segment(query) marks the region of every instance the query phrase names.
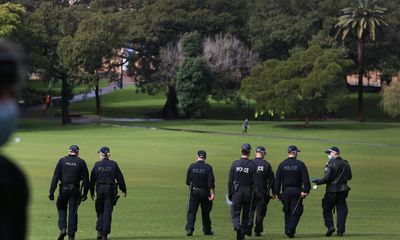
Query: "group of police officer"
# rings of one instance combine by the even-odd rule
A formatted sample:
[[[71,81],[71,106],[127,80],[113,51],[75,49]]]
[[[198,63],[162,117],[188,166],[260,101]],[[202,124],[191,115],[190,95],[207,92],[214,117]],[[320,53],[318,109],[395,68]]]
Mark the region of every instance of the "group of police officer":
[[[98,151],[101,160],[95,163],[89,179],[89,174],[87,166],[84,160],[79,157],[79,148],[76,144],[69,147],[68,156],[61,158],[58,162],[51,182],[49,199],[53,201],[58,182],[60,182],[59,189],[59,193],[56,204],[58,212],[58,224],[60,231],[58,240],[63,240],[67,234],[69,240],[74,240],[77,229],[78,213],[78,207],[82,201],[87,200],[87,195],[90,189],[91,199],[95,201],[95,208],[97,215],[97,220],[96,229],[98,232],[97,239],[106,240],[111,231],[111,219],[113,208],[119,197],[117,188],[119,187],[126,197],[127,191],[123,175],[118,165],[115,161],[109,159],[111,150],[107,147],[103,147]],[[67,222],[67,214],[68,216],[68,225]]]
[[[257,147],[255,151],[256,157],[250,161],[251,145],[247,143],[241,146],[241,158],[233,162],[229,172],[227,202],[231,207],[231,213],[232,223],[238,240],[242,240],[246,236],[252,236],[255,217],[254,235],[261,238],[263,230],[263,222],[267,212],[267,206],[271,198],[282,201],[285,221],[285,234],[290,238],[294,238],[297,226],[303,213],[303,200],[309,194],[311,187],[309,175],[305,163],[297,159],[300,150],[294,145],[288,146],[288,158],[279,164],[275,177],[270,163],[264,159],[266,155],[265,147]],[[327,229],[326,236],[331,236],[335,231],[332,211],[337,210],[337,236],[342,236],[345,232],[345,224],[348,211],[346,200],[350,189],[347,183],[352,177],[351,169],[348,162],[340,157],[340,151],[338,147],[332,147],[325,151],[328,155],[328,160],[322,179],[312,178],[311,181],[317,185],[326,184],[326,192],[322,201],[323,215]],[[210,214],[215,196],[215,181],[212,167],[205,162],[207,153],[203,150],[199,150],[197,156],[197,161],[189,166],[187,173],[186,183],[189,187],[189,201],[187,215],[187,236],[193,236],[197,208],[201,205],[203,228],[204,235],[214,235],[211,226]]]

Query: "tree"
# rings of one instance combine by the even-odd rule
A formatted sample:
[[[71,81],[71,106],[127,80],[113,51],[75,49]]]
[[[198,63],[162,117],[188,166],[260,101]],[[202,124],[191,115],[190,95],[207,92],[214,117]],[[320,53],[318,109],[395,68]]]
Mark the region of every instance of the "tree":
[[[95,85],[96,107],[96,113],[101,115],[101,109],[99,89],[99,72],[107,61],[109,67],[114,66],[110,63],[113,58],[120,59],[118,50],[125,44],[124,38],[126,34],[124,31],[124,26],[119,19],[118,14],[104,14],[96,12],[94,13],[88,13],[89,17],[81,21],[76,32],[75,32],[73,36],[68,36],[61,40],[58,51],[63,65],[71,71],[75,75],[80,78],[84,78],[85,77],[91,80]]]
[[[196,32],[184,34],[182,41],[182,46],[184,57],[184,61],[181,68],[178,71],[176,75],[176,86],[179,110],[182,115],[193,119],[202,115],[207,105],[207,101],[213,78],[213,76],[207,64],[202,57],[202,42],[201,35]]]
[[[224,35],[221,33],[213,37],[207,37],[203,43],[204,48],[203,53],[205,59],[209,65],[215,77],[211,93],[212,97],[217,100],[221,100],[228,99],[233,100],[240,97],[237,96],[237,91],[240,87],[241,81],[244,77],[248,75],[250,70],[258,61],[258,55],[253,52],[241,41],[231,34]]]
[[[253,68],[249,77],[244,80],[240,91],[248,98],[256,100],[256,112],[261,113],[270,112],[287,115],[298,115],[303,117],[307,126],[309,118],[316,115],[325,115],[329,112],[336,111],[345,98],[347,94],[346,84],[344,79],[348,69],[352,64],[351,60],[347,60],[343,57],[343,53],[337,49],[323,49],[317,45],[312,45],[308,49],[302,50],[298,50],[291,55],[288,60],[282,60],[272,59],[258,65]]]
[[[384,112],[394,117],[400,116],[400,83],[397,81],[393,81],[388,85],[384,85],[381,92],[382,98],[380,105]]]
[[[349,34],[357,40],[357,56],[358,78],[358,120],[362,122],[365,120],[363,108],[363,87],[364,65],[364,58],[365,44],[369,39],[375,42],[378,29],[383,26],[387,26],[384,16],[386,9],[378,6],[375,1],[365,0],[359,0],[358,6],[354,6],[342,9],[342,14],[339,18],[336,27],[339,28],[337,36],[341,36],[343,41]]]
[[[23,37],[20,37],[21,45],[23,45],[31,63],[34,72],[40,72],[45,81],[51,82],[62,81],[62,87],[61,93],[62,97],[62,124],[67,124],[71,122],[69,111],[69,99],[72,98],[72,90],[75,84],[76,79],[71,76],[69,70],[62,65],[58,51],[59,44],[62,39],[73,34],[76,30],[78,24],[78,20],[74,15],[73,9],[68,8],[49,2],[44,2],[31,14],[26,19],[25,30],[20,33]]]
[[[9,3],[1,4],[0,7],[0,38],[11,38],[14,32],[20,27],[22,22],[21,19],[23,15],[25,12],[25,10],[21,5],[8,2]]]

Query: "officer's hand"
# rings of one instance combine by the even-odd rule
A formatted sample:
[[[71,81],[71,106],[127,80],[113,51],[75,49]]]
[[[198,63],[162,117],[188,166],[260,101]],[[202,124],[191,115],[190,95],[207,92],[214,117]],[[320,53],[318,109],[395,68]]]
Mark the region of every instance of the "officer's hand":
[[[87,200],[87,195],[85,195],[81,197],[81,201],[83,202]]]
[[[311,182],[315,183],[316,184],[318,180],[317,178],[313,177],[311,180]]]
[[[54,194],[52,193],[48,196],[49,200],[54,201]]]
[[[231,202],[232,200],[232,194],[228,194],[228,198]]]
[[[304,192],[301,192],[301,193],[300,197],[303,198],[305,198],[308,194]]]
[[[127,192],[128,191],[124,192],[124,198],[128,197],[127,196]]]
[[[210,194],[209,198],[208,196],[209,201],[213,201],[215,197],[215,194]]]
[[[95,194],[91,194],[91,198],[94,202],[95,198]]]

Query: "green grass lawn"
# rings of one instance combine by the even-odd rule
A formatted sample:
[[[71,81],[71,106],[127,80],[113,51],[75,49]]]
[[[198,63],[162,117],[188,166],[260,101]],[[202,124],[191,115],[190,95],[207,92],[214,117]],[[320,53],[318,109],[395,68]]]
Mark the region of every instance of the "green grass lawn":
[[[251,123],[248,136],[225,134],[240,132],[241,121],[197,121],[193,124],[185,121],[179,121],[145,124],[141,126],[174,127],[206,130],[216,133],[197,133],[133,127],[129,126],[117,127],[94,125],[81,126],[77,125],[61,127],[58,123],[28,120],[22,123],[20,131],[14,135],[22,138],[20,143],[11,142],[4,150],[5,154],[12,157],[28,175],[31,190],[30,215],[29,224],[30,228],[29,239],[36,240],[54,240],[58,234],[56,204],[47,199],[49,186],[54,168],[59,158],[66,154],[69,145],[78,144],[81,149],[81,157],[85,159],[90,170],[98,159],[97,150],[104,145],[111,147],[112,159],[117,160],[125,176],[128,188],[128,197],[120,200],[113,214],[113,227],[110,239],[186,239],[184,230],[187,189],[184,183],[186,170],[189,164],[194,161],[196,151],[201,148],[208,152],[208,162],[213,166],[216,177],[217,195],[212,213],[212,218],[215,237],[202,237],[200,214],[198,218],[195,234],[191,239],[236,239],[231,226],[229,211],[224,199],[228,170],[233,160],[239,157],[240,144],[248,142],[254,146],[263,145],[267,148],[268,158],[275,169],[281,160],[285,158],[288,144],[296,144],[302,151],[300,157],[307,165],[311,176],[318,176],[322,174],[326,159],[323,150],[332,145],[337,145],[342,148],[343,157],[350,161],[353,171],[352,189],[348,201],[350,210],[347,225],[346,239],[400,239],[400,193],[398,189],[400,178],[398,172],[400,168],[399,156],[400,124],[316,123],[320,128],[306,129],[293,127],[293,122],[263,123]],[[305,211],[298,228],[297,237],[304,239],[324,239],[325,230],[322,218],[321,199],[324,192],[321,188],[313,192],[305,201]],[[94,239],[96,235],[94,203],[89,200],[84,202],[79,210],[79,228],[76,239]],[[283,228],[283,216],[280,202],[274,201],[269,204],[268,214],[265,223],[266,239],[284,239]]]

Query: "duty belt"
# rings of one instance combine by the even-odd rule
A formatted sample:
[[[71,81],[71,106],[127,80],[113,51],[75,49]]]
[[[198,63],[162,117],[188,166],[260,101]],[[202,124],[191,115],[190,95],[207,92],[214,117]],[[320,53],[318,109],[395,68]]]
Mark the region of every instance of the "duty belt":
[[[192,187],[193,190],[209,190],[207,188],[197,187]]]

